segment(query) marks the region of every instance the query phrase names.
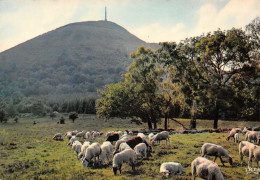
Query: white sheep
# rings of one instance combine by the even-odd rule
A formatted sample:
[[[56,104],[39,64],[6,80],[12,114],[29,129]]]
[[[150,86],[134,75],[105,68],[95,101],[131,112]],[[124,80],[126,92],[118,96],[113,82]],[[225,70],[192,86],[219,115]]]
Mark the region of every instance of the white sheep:
[[[143,157],[147,158],[147,147],[145,143],[141,143],[137,144],[134,148],[135,153],[136,151],[137,158],[142,158]]]
[[[254,131],[247,131],[246,134],[246,140],[250,142],[253,141],[255,144],[257,142],[257,138],[260,134],[260,132]]]
[[[249,156],[248,167],[251,168],[252,166],[252,159],[254,158],[259,169],[260,154],[260,146],[254,145],[250,147],[249,150]]]
[[[234,136],[235,142],[238,143],[240,142],[240,133],[236,133]]]
[[[169,132],[167,131],[163,131],[159,133],[155,135],[154,135],[151,141],[151,144],[154,145],[155,141],[159,142],[159,144],[161,140],[166,140],[166,145],[168,140],[169,142]]]
[[[79,131],[77,130],[75,130],[71,132],[74,137]]]
[[[124,143],[121,143],[119,147],[118,152],[124,151],[126,149],[132,149],[126,142],[122,142]]]
[[[213,179],[220,180],[224,180],[223,174],[221,172],[219,166],[215,163],[203,157],[197,157],[196,159],[192,161],[191,165],[191,169],[193,178],[193,180],[195,180],[196,177],[199,177],[204,179],[213,180]]]
[[[162,164],[161,163],[160,169],[160,173],[163,174],[164,177],[168,178],[170,174],[182,174],[183,172],[183,168],[181,164],[176,162],[166,162]]]
[[[99,160],[99,156],[101,153],[101,148],[99,143],[96,142],[92,144],[86,149],[83,159],[82,157],[82,164],[86,169],[88,166],[89,162],[91,162],[91,160],[94,160],[94,163],[98,162],[96,160],[97,157]]]
[[[99,132],[95,131],[94,131],[92,135],[93,139],[94,140],[99,137]]]
[[[121,175],[121,170],[123,162],[124,163],[129,163],[131,165],[133,172],[135,169],[135,160],[136,158],[135,151],[131,149],[125,149],[125,150],[116,154],[113,159],[113,167],[112,165],[114,174],[115,176],[117,172],[118,169],[120,173]]]
[[[88,140],[90,139],[91,134],[88,130],[88,132],[86,132],[84,138]]]
[[[63,140],[63,134],[61,133],[56,133],[53,138],[53,140]]]
[[[254,144],[247,141],[241,141],[239,144],[239,153],[240,157],[241,165],[243,165],[243,157],[245,156],[249,157],[249,148],[253,146],[254,146]]]
[[[73,142],[79,139],[76,138],[78,137],[72,136],[69,141],[67,145],[72,146]]]
[[[113,147],[111,143],[112,142],[106,141],[101,145],[101,151],[100,158],[99,160],[101,165],[104,165],[105,158],[107,158],[108,163],[110,161],[110,157],[111,157],[113,151]]]
[[[64,135],[67,136],[67,139],[70,140],[72,136],[72,132],[68,131],[70,132],[68,132]]]
[[[74,136],[78,137],[82,137],[83,139],[86,133],[83,131],[81,132],[79,132]]]
[[[232,164],[232,158],[222,146],[210,143],[207,143],[203,144],[203,145],[201,149],[202,157],[204,157],[206,155],[211,156],[215,156],[214,163],[218,156],[221,161],[222,165],[225,166],[224,163],[224,162],[221,157],[222,156],[223,156],[227,159],[231,166]]]
[[[146,137],[143,133],[139,133],[136,135],[142,138],[142,139],[146,141]]]
[[[235,134],[240,132],[241,134],[242,132],[241,128],[232,128],[232,131],[231,129],[229,136],[225,139],[229,140],[232,136],[233,137],[233,139]],[[234,140],[235,142],[235,139]]]
[[[150,133],[148,136],[149,141],[151,142],[151,141],[155,134],[154,133]]]
[[[90,146],[91,143],[89,141],[85,141],[82,145],[81,147],[81,151],[78,155],[78,158],[82,158],[85,153],[86,149]]]
[[[113,154],[117,154],[115,153],[119,152],[119,150],[120,144],[125,142],[129,139],[128,138],[124,138],[122,139],[121,139],[117,141],[116,140],[115,146],[115,150]]]
[[[72,145],[72,149],[76,152],[78,158],[78,155],[81,151],[82,143],[81,145],[81,141],[80,143],[77,139],[76,141],[74,141]]]

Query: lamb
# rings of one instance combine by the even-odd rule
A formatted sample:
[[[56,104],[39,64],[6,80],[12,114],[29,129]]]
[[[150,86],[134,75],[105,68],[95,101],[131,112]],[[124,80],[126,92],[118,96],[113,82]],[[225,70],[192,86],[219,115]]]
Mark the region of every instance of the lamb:
[[[67,145],[72,146],[73,142],[79,139],[76,138],[78,137],[72,136]]]
[[[63,140],[63,134],[61,133],[56,133],[53,138],[53,140]]]
[[[259,134],[260,136],[260,132],[254,131],[248,131],[246,134],[246,140],[250,142],[253,141],[255,144],[257,142],[257,138]]]
[[[231,130],[229,135],[226,139],[228,142],[230,138],[233,137],[233,139],[235,134],[240,132],[241,134],[242,132],[243,131],[239,128],[232,128],[232,130]],[[235,142],[235,139],[234,140]]]
[[[240,133],[236,133],[234,136],[235,142],[238,143],[240,142]]]
[[[213,180],[213,179],[220,180],[224,180],[223,174],[221,172],[219,166],[215,163],[203,157],[197,157],[197,158],[193,160],[191,164],[191,168],[193,179],[194,180],[195,180],[196,177],[199,177],[204,179]]]
[[[101,153],[101,148],[99,144],[100,143],[94,142],[96,143],[91,144],[86,150],[83,158],[81,164],[82,162],[82,164],[86,169],[88,166],[89,162],[93,159],[94,159],[94,163],[96,163],[96,156],[99,160],[99,156]]]
[[[118,169],[121,175],[121,171],[122,165],[125,161],[125,163],[129,163],[132,167],[132,170],[135,171],[135,160],[136,158],[135,151],[131,149],[125,149],[125,150],[116,154],[113,159],[113,167],[112,165],[114,174],[115,176],[117,173],[117,171]]]
[[[166,145],[168,140],[169,142],[169,132],[167,131],[163,131],[159,133],[155,135],[154,135],[151,141],[151,144],[154,145],[155,141],[159,141],[159,144],[161,140],[166,140]]]
[[[249,156],[248,167],[251,168],[252,166],[252,159],[254,158],[259,169],[260,154],[260,146],[254,145],[252,146],[250,146],[249,151]]]
[[[121,143],[120,145],[117,153],[125,150],[126,149],[132,149],[128,144],[124,142],[125,143]]]
[[[100,160],[99,160],[101,165],[104,165],[105,157],[106,159],[107,157],[108,163],[112,154],[113,148],[112,144],[108,141],[106,141],[101,145],[101,149]]]
[[[88,140],[90,139],[91,134],[88,130],[88,132],[86,132],[84,138]]]
[[[154,133],[150,133],[148,136],[149,141],[151,142],[152,138],[154,137]]]
[[[81,147],[81,151],[78,155],[78,158],[82,158],[85,153],[86,149],[90,146],[91,143],[89,141],[85,141]]]
[[[142,158],[143,157],[147,158],[147,147],[145,143],[139,143],[139,144],[135,146],[134,150],[136,153],[137,158]]]
[[[239,153],[241,164],[242,166],[243,164],[243,156],[245,156],[249,157],[249,148],[253,146],[254,146],[254,144],[247,141],[241,141],[239,144]]]
[[[207,143],[203,144],[203,145],[201,149],[202,157],[204,157],[206,155],[211,156],[215,156],[214,163],[218,156],[221,161],[222,165],[225,166],[224,163],[224,162],[221,157],[222,156],[224,156],[228,161],[231,166],[232,166],[232,158],[223,147],[215,144],[210,143]]]
[[[133,150],[135,146],[140,143],[145,143],[147,147],[147,151],[149,156],[151,151],[152,151],[152,147],[144,140],[140,137],[139,136],[135,136],[125,142],[128,144]]]
[[[142,139],[146,141],[146,137],[143,133],[139,133],[136,135],[142,138]]]
[[[160,173],[164,175],[162,176],[168,178],[170,174],[182,174],[183,172],[183,168],[181,164],[176,162],[166,162],[162,164],[161,163],[160,169]]]
[[[81,151],[82,143],[81,145],[81,141],[80,143],[77,139],[76,141],[74,141],[72,145],[72,149],[76,152],[78,158],[78,155]]]
[[[118,140],[115,145],[115,150],[113,154],[115,154],[119,152],[119,148],[120,144],[125,142],[129,139],[124,138],[119,140]]]
[[[94,140],[99,137],[99,133],[95,131],[94,131],[92,135],[93,139]]]

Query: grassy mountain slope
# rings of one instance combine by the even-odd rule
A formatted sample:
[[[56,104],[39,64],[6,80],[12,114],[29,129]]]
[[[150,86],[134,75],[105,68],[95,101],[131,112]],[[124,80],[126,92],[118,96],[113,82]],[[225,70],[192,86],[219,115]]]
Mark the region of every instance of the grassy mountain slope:
[[[120,75],[125,72],[126,67],[132,62],[129,58],[129,53],[136,51],[139,46],[145,46],[154,49],[158,48],[158,44],[148,44],[134,36],[122,27],[112,22],[106,21],[91,21],[87,22],[72,23],[49,32],[23,43],[0,54],[0,85],[1,93],[7,96],[11,96],[21,94],[26,96],[37,95],[63,94],[80,93],[89,93],[93,92],[107,84],[118,82],[121,77]]]

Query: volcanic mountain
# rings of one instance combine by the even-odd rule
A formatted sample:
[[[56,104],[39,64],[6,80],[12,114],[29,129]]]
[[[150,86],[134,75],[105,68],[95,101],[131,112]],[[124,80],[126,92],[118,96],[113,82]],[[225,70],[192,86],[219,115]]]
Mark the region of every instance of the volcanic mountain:
[[[23,96],[58,94],[85,93],[95,93],[97,89],[101,89],[107,84],[118,82],[121,78],[121,74],[125,73],[127,67],[133,62],[129,57],[130,52],[135,52],[139,46],[143,46],[155,49],[160,45],[146,43],[135,36],[122,27],[110,21],[89,21],[69,24],[56,29],[34,38],[5,51],[0,54],[0,85],[1,93],[6,96],[25,95]]]

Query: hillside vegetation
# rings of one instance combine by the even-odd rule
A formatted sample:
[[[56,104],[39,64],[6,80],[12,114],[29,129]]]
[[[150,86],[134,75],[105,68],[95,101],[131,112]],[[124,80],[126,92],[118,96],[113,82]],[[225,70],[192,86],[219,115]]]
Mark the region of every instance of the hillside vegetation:
[[[129,57],[130,53],[136,51],[139,46],[145,46],[155,49],[159,47],[157,44],[148,44],[134,36],[122,27],[112,22],[106,21],[92,21],[86,22],[74,23],[61,27],[32,39],[6,51],[0,54],[0,82],[1,96],[16,96],[20,95],[24,96],[43,95],[56,95],[78,93],[96,93],[97,89],[102,89],[104,85],[114,83],[120,81],[121,75],[126,72],[126,67],[132,63]]]

